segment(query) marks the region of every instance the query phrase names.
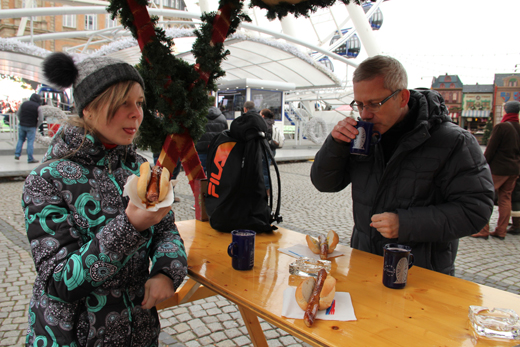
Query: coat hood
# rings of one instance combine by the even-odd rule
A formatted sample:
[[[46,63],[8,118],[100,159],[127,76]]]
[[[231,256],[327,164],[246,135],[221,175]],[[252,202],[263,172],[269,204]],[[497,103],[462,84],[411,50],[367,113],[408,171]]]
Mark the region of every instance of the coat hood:
[[[39,94],[33,93],[30,97],[29,101],[35,102],[39,104],[41,104],[41,96]]]
[[[451,118],[449,116],[449,112],[442,97],[438,92],[431,90],[423,90],[419,91],[415,90],[410,90],[410,98],[413,106],[418,104],[419,110],[416,126],[423,122],[427,122],[429,128],[436,124],[447,122],[451,122]]]
[[[218,118],[218,116],[222,115],[222,112],[217,107],[213,106],[208,109],[208,114],[207,116],[208,120],[213,120],[217,118]]]

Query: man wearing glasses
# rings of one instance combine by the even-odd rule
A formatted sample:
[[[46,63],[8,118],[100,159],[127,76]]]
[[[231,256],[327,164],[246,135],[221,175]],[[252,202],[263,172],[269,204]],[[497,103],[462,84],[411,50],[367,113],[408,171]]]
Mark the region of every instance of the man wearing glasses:
[[[459,238],[478,232],[488,221],[493,209],[493,184],[490,171],[479,145],[473,135],[452,123],[443,99],[437,92],[429,90],[419,91],[407,89],[407,74],[400,62],[393,58],[385,56],[374,56],[363,61],[355,71],[353,76],[354,98],[351,106],[357,110],[363,121],[373,123],[374,130],[381,134],[380,142],[372,145],[367,156],[350,154],[350,143],[359,132],[356,128],[357,121],[351,118],[345,118],[336,125],[317,154],[311,170],[311,181],[320,192],[338,192],[351,184],[353,204],[354,228],[351,239],[351,247],[383,256],[383,245],[395,242],[412,247],[416,265],[443,273],[453,275]]]

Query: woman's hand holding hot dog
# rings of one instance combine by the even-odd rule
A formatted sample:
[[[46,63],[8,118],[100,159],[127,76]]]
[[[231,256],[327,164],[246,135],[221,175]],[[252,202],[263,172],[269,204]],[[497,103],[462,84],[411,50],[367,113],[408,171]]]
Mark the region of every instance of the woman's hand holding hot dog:
[[[171,209],[171,206],[161,208],[154,212],[142,209],[138,207],[130,201],[125,211],[128,219],[132,225],[136,228],[137,231],[141,232],[158,223],[166,216]]]
[[[352,118],[348,117],[343,119],[336,124],[332,130],[331,134],[334,140],[341,143],[349,143],[360,133],[355,126],[357,125],[357,121]]]

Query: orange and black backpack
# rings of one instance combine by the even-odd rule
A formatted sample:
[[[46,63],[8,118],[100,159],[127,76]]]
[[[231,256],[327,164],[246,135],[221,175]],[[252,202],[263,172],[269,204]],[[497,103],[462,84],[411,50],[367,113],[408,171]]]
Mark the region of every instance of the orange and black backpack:
[[[271,224],[283,222],[280,213],[280,204],[281,184],[279,171],[266,139],[267,127],[263,117],[255,115],[247,115],[236,118],[231,124],[229,130],[224,131],[213,138],[209,146],[206,163],[208,183],[208,188],[205,198],[206,211],[212,228],[224,232],[230,232],[236,229],[246,229],[253,230],[258,233],[271,231],[278,228]],[[263,162],[268,163],[268,157],[271,157],[277,176],[277,206],[273,213],[273,192],[268,199],[264,182],[263,169]],[[273,188],[269,169],[269,184]]]

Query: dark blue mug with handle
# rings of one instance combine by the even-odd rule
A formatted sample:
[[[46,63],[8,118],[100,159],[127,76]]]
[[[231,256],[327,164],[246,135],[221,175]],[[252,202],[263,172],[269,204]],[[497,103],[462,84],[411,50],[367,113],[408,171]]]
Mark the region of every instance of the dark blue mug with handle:
[[[413,265],[414,261],[414,257],[411,253],[411,247],[395,243],[390,243],[383,246],[384,254],[384,258],[383,283],[387,288],[400,289],[404,288],[407,282],[407,277],[408,271]]]
[[[381,134],[377,131],[373,130],[373,123],[366,122],[359,119],[356,126],[359,132],[355,139],[351,140],[350,145],[350,154],[361,155],[365,156],[369,155],[371,145],[379,142],[381,138]]]
[[[256,235],[255,231],[242,229],[237,230],[233,230],[231,233],[232,237],[232,241],[228,247],[228,254],[232,259],[232,267],[237,270],[250,270],[253,268],[254,264],[255,237]]]

